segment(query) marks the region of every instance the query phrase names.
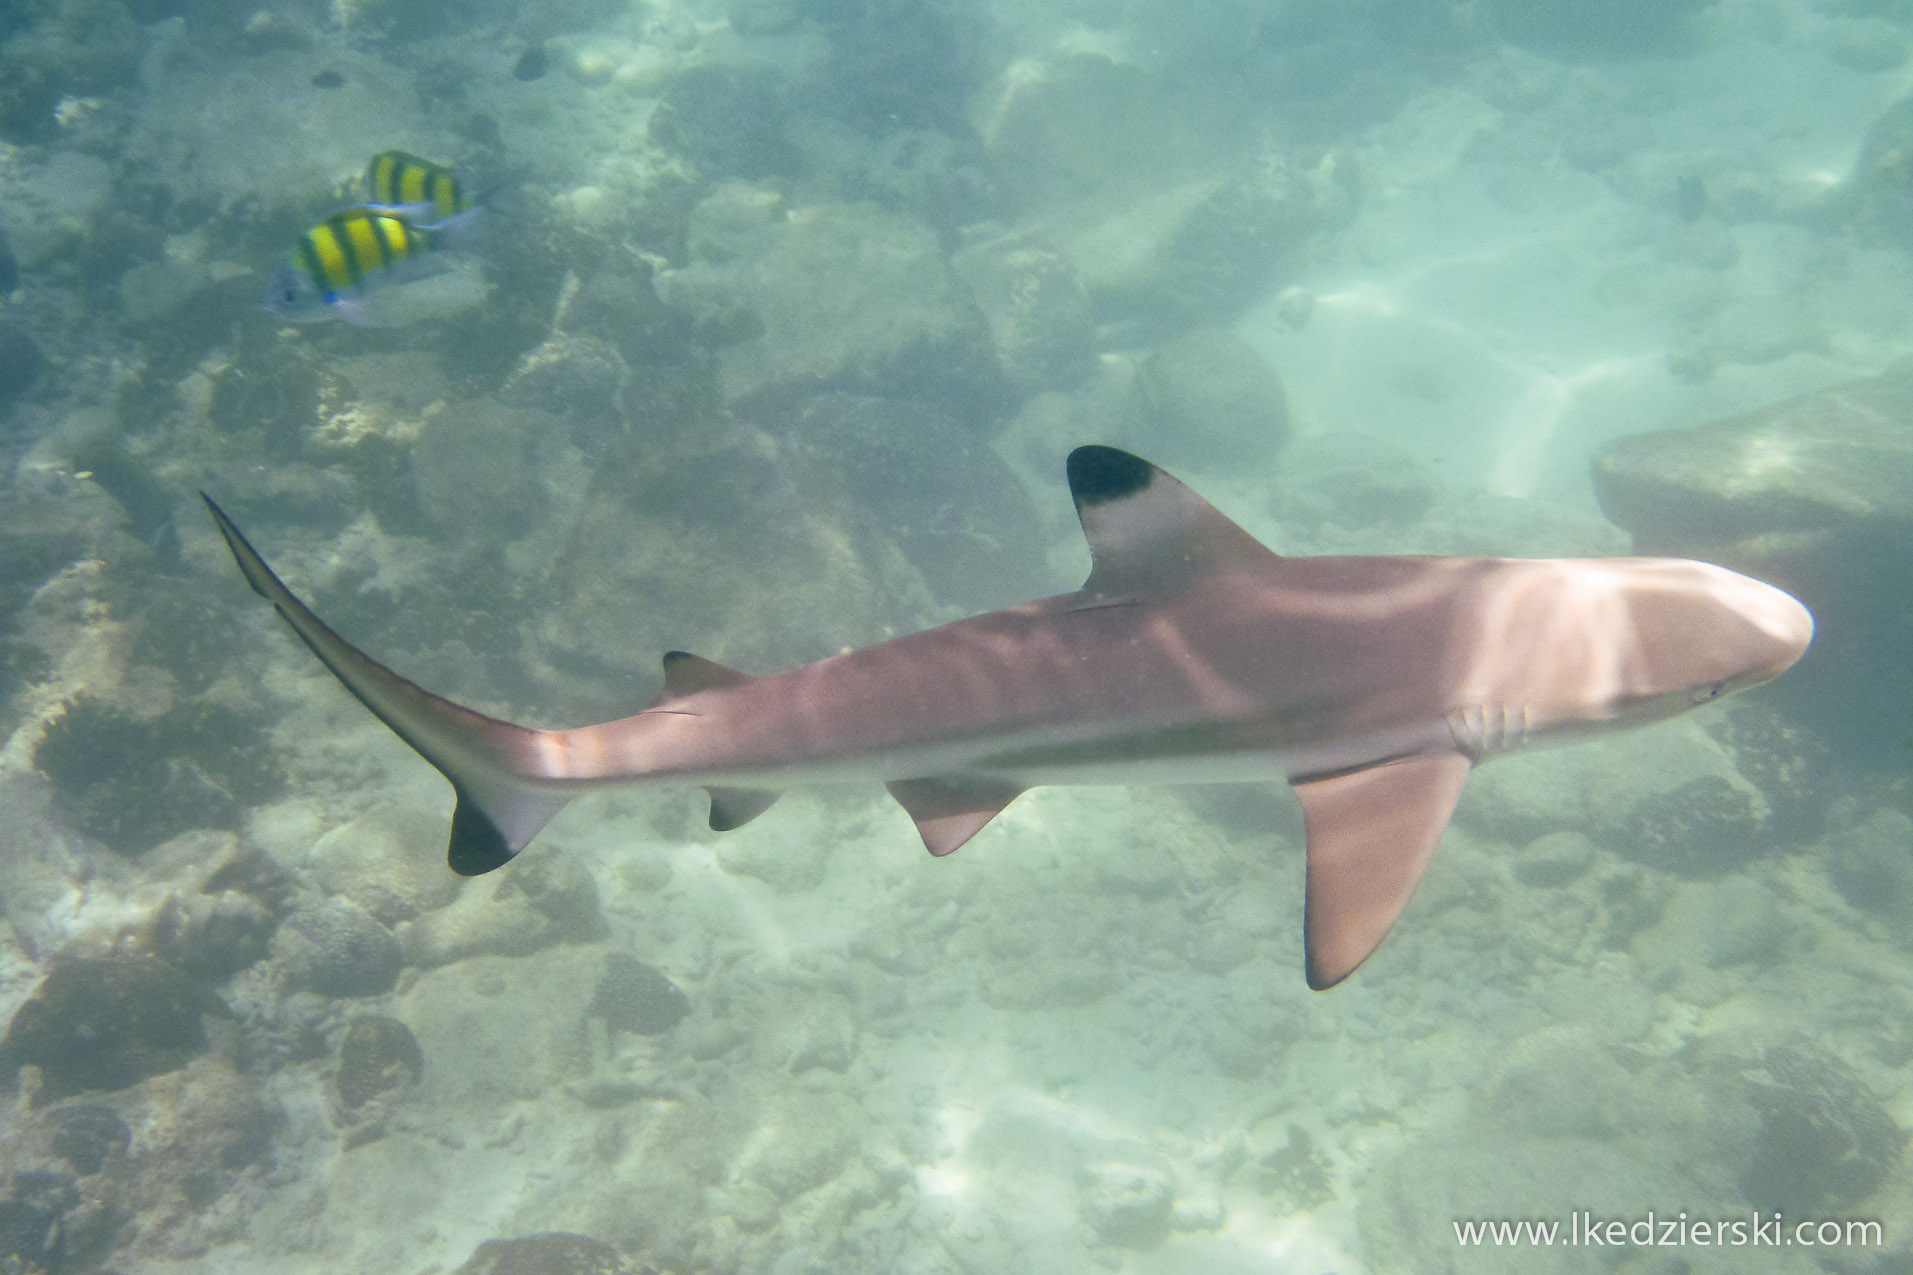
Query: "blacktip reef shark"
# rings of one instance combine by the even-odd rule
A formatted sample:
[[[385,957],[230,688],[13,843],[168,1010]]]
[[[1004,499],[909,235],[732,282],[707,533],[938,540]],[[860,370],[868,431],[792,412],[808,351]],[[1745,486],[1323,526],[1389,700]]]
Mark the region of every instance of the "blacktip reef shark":
[[[1081,590],[961,620],[766,676],[751,676],[681,651],[665,655],[662,694],[635,717],[571,729],[534,729],[493,719],[424,691],[342,640],[291,593],[209,497],[207,502],[244,575],[348,689],[452,783],[457,799],[447,856],[454,872],[475,875],[504,865],[573,797],[590,788],[663,782],[707,787],[712,829],[731,830],[759,815],[787,785],[877,780],[904,806],[932,855],[949,855],[1034,785],[1287,780],[1301,799],[1306,836],[1305,954],[1309,986],[1324,990],[1345,978],[1374,950],[1409,900],[1475,764],[1513,748],[1663,719],[1779,674],[1804,654],[1814,626],[1807,608],[1777,588],[1708,563],[1648,558],[1530,560],[1415,556],[1278,556],[1165,471],[1110,446],[1082,446],[1067,458],[1068,480],[1093,563]]]

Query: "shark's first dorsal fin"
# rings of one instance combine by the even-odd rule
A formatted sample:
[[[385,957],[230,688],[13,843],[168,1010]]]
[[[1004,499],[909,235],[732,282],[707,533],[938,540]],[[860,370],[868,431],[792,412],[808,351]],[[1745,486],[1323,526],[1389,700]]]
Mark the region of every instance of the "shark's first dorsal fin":
[[[1353,972],[1379,944],[1412,895],[1446,825],[1473,764],[1463,754],[1447,752],[1401,758],[1330,777],[1294,783],[1303,807],[1307,845],[1305,937],[1307,982],[1312,989],[1325,991]]]
[[[1092,570],[1084,591],[1112,595],[1167,585],[1202,571],[1219,569],[1230,563],[1264,563],[1278,556],[1171,475],[1135,455],[1108,446],[1090,445],[1072,450],[1067,461],[1067,475],[1074,503],[1092,555]]]
[[[686,652],[674,650],[664,654],[662,663],[665,682],[661,700],[682,697],[702,691],[739,685],[752,680],[750,676],[705,658]]]

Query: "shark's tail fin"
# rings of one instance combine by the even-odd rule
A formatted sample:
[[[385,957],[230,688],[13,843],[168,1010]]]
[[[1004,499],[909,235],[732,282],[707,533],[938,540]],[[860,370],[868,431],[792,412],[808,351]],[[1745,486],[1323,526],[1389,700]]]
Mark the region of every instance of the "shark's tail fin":
[[[223,511],[202,492],[220,531],[251,588],[271,603],[312,651],[364,705],[451,781],[457,797],[448,850],[449,867],[461,875],[479,875],[501,866],[521,850],[570,798],[541,780],[537,759],[544,732],[490,718],[430,693],[391,671],[339,637],[286,588]]]

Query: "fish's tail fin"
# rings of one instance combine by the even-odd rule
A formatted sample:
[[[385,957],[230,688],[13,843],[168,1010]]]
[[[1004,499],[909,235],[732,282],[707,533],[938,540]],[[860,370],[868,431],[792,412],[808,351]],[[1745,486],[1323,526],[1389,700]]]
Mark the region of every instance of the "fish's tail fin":
[[[457,798],[448,847],[448,865],[460,875],[478,875],[501,866],[521,850],[570,799],[552,786],[537,762],[546,732],[494,719],[432,694],[393,672],[338,636],[280,581],[228,516],[202,491],[219,530],[252,590],[268,600],[327,668],[389,728],[451,781]]]
[[[435,221],[413,223],[418,230],[432,236],[434,247],[462,257],[473,257],[483,255],[489,238],[488,219],[498,215],[483,207],[475,206]]]

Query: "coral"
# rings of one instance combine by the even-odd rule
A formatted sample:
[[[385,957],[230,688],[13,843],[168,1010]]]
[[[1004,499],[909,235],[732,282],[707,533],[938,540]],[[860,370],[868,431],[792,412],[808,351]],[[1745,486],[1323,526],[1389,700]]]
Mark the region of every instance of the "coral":
[[[274,752],[264,743],[264,725],[224,705],[207,701],[183,700],[157,718],[145,719],[82,693],[47,728],[34,754],[34,765],[54,783],[64,807],[82,832],[129,856],[137,856],[191,828],[236,828],[243,815],[242,803],[261,801],[277,792],[282,780]]]
[[[762,68],[702,65],[689,68],[668,84],[648,125],[651,143],[687,158],[706,178],[736,177],[751,180],[773,176],[797,176],[802,168],[802,158],[783,132],[782,89],[770,72]]]
[[[274,936],[271,955],[287,986],[333,997],[375,996],[393,988],[404,959],[398,940],[363,909],[345,899],[335,898],[295,910]]]
[[[111,1107],[94,1103],[77,1103],[53,1109],[48,1116],[54,1128],[50,1140],[51,1149],[67,1161],[79,1175],[97,1174],[112,1156],[124,1153],[130,1145],[132,1135],[127,1125]]]
[[[1637,801],[1621,822],[1615,847],[1631,859],[1662,870],[1690,876],[1711,876],[1730,871],[1772,848],[1773,840],[1765,812],[1754,796],[1719,776],[1705,776]]]
[[[418,1081],[423,1074],[424,1060],[420,1046],[409,1028],[397,1019],[376,1015],[361,1015],[351,1020],[340,1046],[336,1084],[341,1105],[351,1111],[373,1099]]]
[[[612,951],[606,954],[603,970],[591,1003],[591,1013],[604,1019],[609,1028],[649,1035],[668,1031],[690,1012],[690,1003],[681,990],[660,971],[627,953]]]
[[[291,888],[291,878],[267,853],[241,844],[232,833],[203,831],[177,837],[144,857],[139,866],[148,883],[134,896],[135,903],[157,892],[160,898],[130,935],[147,951],[192,977],[215,983],[265,957]]]
[[[443,861],[446,832],[442,819],[395,807],[377,807],[325,833],[312,847],[305,867],[327,893],[342,896],[365,910],[382,925],[393,926],[449,904],[458,894],[459,879],[446,870]]]
[[[22,1064],[39,1066],[43,1083],[37,1101],[63,1097],[90,1090],[118,1090],[184,1065],[206,1045],[202,1014],[228,1015],[219,999],[166,963],[147,957],[76,958],[60,962],[14,1016],[0,1045],[0,1076],[9,1080]]]

